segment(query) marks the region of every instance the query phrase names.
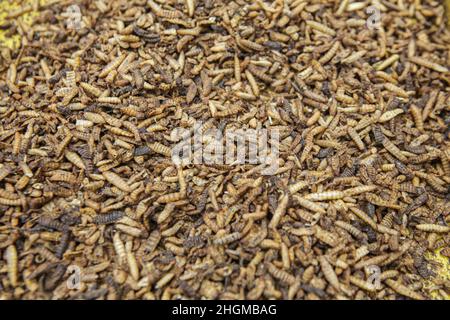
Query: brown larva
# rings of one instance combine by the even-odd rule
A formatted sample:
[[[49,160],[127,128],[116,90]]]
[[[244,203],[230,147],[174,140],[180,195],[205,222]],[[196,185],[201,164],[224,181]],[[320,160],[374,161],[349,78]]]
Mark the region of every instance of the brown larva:
[[[322,201],[335,200],[340,199],[344,197],[344,192],[338,191],[326,191],[328,192],[315,193],[307,194],[304,198],[304,199],[314,201]]]
[[[331,60],[336,54],[340,46],[340,42],[338,41],[336,41],[330,48],[325,55],[324,55],[319,59],[319,63],[324,64],[325,64]]]
[[[214,239],[213,243],[216,245],[223,245],[239,240],[241,237],[242,236],[240,232],[235,232],[233,233],[224,235],[218,238]]]
[[[80,82],[80,86],[89,94],[98,98],[99,97],[100,97],[102,93],[101,90],[94,86],[88,83],[84,82]]]
[[[350,276],[349,279],[352,284],[366,291],[371,292],[375,292],[376,290],[375,286],[374,286],[368,282],[362,279],[358,278],[354,276]]]
[[[431,69],[437,72],[445,73],[449,71],[448,70],[447,68],[436,63],[431,61],[430,60],[415,56],[411,56],[413,57],[409,57],[409,60],[414,63],[421,66]]]
[[[125,192],[131,192],[130,186],[129,186],[127,182],[120,177],[120,176],[115,173],[111,171],[105,171],[107,172],[103,172],[102,174],[107,181],[121,190]]]
[[[256,51],[263,51],[265,47],[259,44],[243,38],[237,37],[236,40],[237,44],[245,49],[250,49]]]
[[[403,162],[407,162],[408,160],[402,153],[400,149],[396,146],[388,139],[385,137],[382,142],[383,145],[387,151],[388,151],[395,157],[399,160]]]
[[[123,61],[126,57],[126,55],[125,54],[121,54],[105,66],[98,76],[101,78],[102,78],[106,77],[109,73],[117,68]]]
[[[108,212],[110,213],[96,215],[93,220],[94,223],[99,224],[110,224],[115,222],[121,219],[124,215],[125,214],[121,211],[111,211],[113,212]]]
[[[172,155],[172,153],[171,148],[168,147],[158,142],[154,142],[156,143],[149,144],[148,147],[155,152],[159,154],[163,155],[167,157],[171,157]]]
[[[445,233],[450,232],[450,227],[448,226],[439,225],[435,224],[419,224],[415,226],[418,230],[429,232],[441,233]]]
[[[337,221],[336,220],[335,225],[345,230],[355,237],[356,239],[360,240],[367,239],[367,235],[355,227],[343,221]]]
[[[326,212],[324,208],[318,204],[315,203],[311,201],[296,195],[293,196],[295,197],[293,197],[296,202],[303,207],[314,212],[323,213],[323,214]]]
[[[331,36],[335,36],[336,32],[332,29],[325,25],[315,21],[311,20],[307,20],[306,23],[307,25],[313,29],[329,35]]]
[[[126,253],[124,244],[121,239],[120,237],[120,233],[118,232],[116,232],[113,237],[113,241],[114,249],[116,253],[118,263],[120,264],[118,265],[124,265],[124,264],[126,260]]]
[[[271,228],[276,228],[284,214],[285,214],[289,199],[289,198],[288,194],[284,194],[280,196],[277,207],[269,224],[270,229]]]
[[[18,256],[16,248],[14,245],[9,245],[6,249],[4,253],[4,258],[6,261],[6,265],[7,269],[8,277],[10,284],[13,288],[17,287],[18,283]]]
[[[408,98],[409,94],[403,89],[393,84],[389,83],[385,83],[384,86],[384,88],[399,96],[400,97],[404,98]]]
[[[265,266],[267,267],[267,271],[274,277],[287,284],[292,285],[294,282],[295,284],[295,277],[287,272],[283,270],[279,269],[272,264],[270,263],[269,263]]]
[[[332,285],[331,286],[338,291],[340,291],[340,284],[337,276],[333,268],[325,256],[320,256],[318,259],[323,273],[328,282]]]
[[[156,200],[157,203],[168,203],[175,202],[184,198],[186,196],[181,192],[174,192],[176,193],[172,193],[160,196]]]
[[[388,286],[392,288],[395,292],[415,300],[424,300],[423,296],[415,292],[402,284],[398,281],[397,281],[390,279],[386,279],[385,282]]]
[[[336,247],[338,245],[339,241],[339,240],[336,234],[335,233],[331,233],[323,229],[316,225],[315,224],[314,233],[315,237],[316,237],[321,241],[327,244],[332,247]]]
[[[65,152],[65,157],[74,165],[80,169],[85,170],[86,170],[86,167],[83,161],[80,156],[77,153],[67,150]]]
[[[358,208],[353,206],[349,207],[350,211],[356,215],[359,218],[365,222],[375,230],[377,230],[377,227],[375,221],[366,214],[365,212]]]
[[[416,127],[419,131],[424,132],[424,123],[421,111],[419,109],[416,105],[411,105],[409,108],[409,110],[414,120],[415,124]]]

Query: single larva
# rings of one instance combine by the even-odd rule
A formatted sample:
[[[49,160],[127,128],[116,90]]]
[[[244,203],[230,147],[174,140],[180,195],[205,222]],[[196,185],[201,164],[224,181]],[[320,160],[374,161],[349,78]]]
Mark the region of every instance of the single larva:
[[[289,199],[289,198],[288,194],[284,194],[280,196],[278,205],[269,224],[270,229],[271,228],[276,228],[284,214],[285,214]]]
[[[120,211],[114,211],[104,214],[99,214],[94,217],[93,222],[97,224],[110,224],[115,222],[119,220],[124,216],[124,212]]]
[[[344,196],[352,196],[365,193],[369,193],[377,189],[377,186],[373,185],[367,185],[365,186],[360,186],[352,188],[347,189],[342,192],[344,192]]]
[[[394,203],[389,202],[382,199],[378,196],[377,195],[368,193],[366,196],[365,195],[367,201],[377,206],[390,208],[398,210],[402,207],[401,206]]]
[[[261,70],[251,64],[250,64],[247,69],[257,78],[258,78],[263,81],[270,84],[271,83],[275,80],[274,79]],[[236,79],[239,83],[240,80],[240,65],[239,63],[235,63],[239,66],[239,69],[234,72],[237,74],[239,74],[239,76],[236,77]]]
[[[424,122],[422,116],[422,114],[418,107],[415,105],[411,105],[409,108],[409,110],[414,120],[416,127],[419,131],[424,132]]]
[[[117,68],[123,61],[126,57],[126,55],[125,54],[121,54],[118,56],[105,66],[102,71],[97,75],[101,78],[102,78],[106,77],[109,73]]]
[[[9,245],[6,249],[4,253],[4,258],[6,262],[7,271],[8,277],[10,284],[15,289],[18,285],[18,278],[19,274],[18,269],[18,256],[16,247],[13,245]]]
[[[322,213],[323,214],[326,212],[324,208],[320,205],[313,202],[297,195],[294,195],[293,198],[299,205],[305,208],[314,212]]]
[[[348,134],[350,137],[355,143],[359,150],[363,151],[364,149],[365,151],[365,146],[363,140],[362,142],[361,138],[357,132],[352,127],[348,127],[348,131],[347,129]]]
[[[314,201],[322,201],[335,200],[340,199],[344,197],[344,192],[338,191],[326,191],[328,192],[314,193],[308,194],[304,196],[304,199]]]
[[[101,90],[96,87],[95,86],[85,82],[80,82],[80,87],[84,89],[87,93],[96,97],[100,97],[102,93]]]
[[[329,35],[331,36],[335,36],[336,34],[335,30],[332,29],[325,25],[315,21],[311,20],[307,20],[306,23],[307,25],[313,29]]]
[[[398,281],[397,281],[390,279],[386,279],[385,282],[388,286],[392,288],[395,292],[415,300],[423,300],[424,298],[423,296],[416,292],[415,292],[402,284]]]
[[[67,249],[69,245],[69,242],[71,238],[71,232],[67,230],[65,230],[62,234],[61,239],[60,237],[60,242],[57,247],[55,252],[55,256],[60,259],[63,257],[64,253]]]
[[[425,179],[426,182],[436,191],[440,193],[446,193],[447,191],[447,189],[444,182],[437,177],[433,175],[420,172],[414,172],[415,175],[421,178]]]
[[[384,113],[378,118],[378,122],[383,123],[389,121],[399,115],[405,112],[400,108],[397,109],[391,110]]]
[[[450,232],[450,227],[448,226],[439,225],[435,224],[419,224],[415,226],[418,230],[429,232],[444,233]]]
[[[403,154],[399,148],[395,145],[388,139],[386,137],[382,140],[382,144],[386,150],[399,160],[403,162],[407,162],[408,160]]]
[[[272,264],[270,263],[266,265],[267,269],[268,272],[275,278],[280,280],[287,284],[291,285],[295,283],[296,278],[292,275],[283,270],[279,269],[275,266]]]
[[[242,236],[240,232],[233,232],[235,233],[228,234],[218,238],[214,239],[213,243],[216,245],[223,245],[239,240],[241,237]]]
[[[195,11],[195,7],[196,3],[195,0],[185,0],[186,5],[189,17],[193,17]]]
[[[408,98],[409,95],[408,94],[405,90],[391,83],[385,83],[384,86],[385,89],[403,98]]]
[[[125,192],[130,192],[132,191],[130,187],[125,180],[115,173],[111,171],[106,171],[102,173],[103,176],[107,181],[121,190]]]
[[[140,275],[138,264],[135,256],[132,251],[132,243],[131,241],[127,241],[126,245],[125,243],[126,255],[127,261],[130,274],[131,275],[133,279],[137,281],[139,278],[139,273]]]
[[[99,103],[112,104],[121,104],[122,100],[120,98],[116,97],[101,96],[97,98],[97,100]]]
[[[114,248],[117,258],[119,265],[124,265],[124,264],[126,261],[126,253],[125,246],[120,237],[120,233],[118,232],[116,232],[113,237],[113,242]]]
[[[86,167],[82,159],[77,153],[67,150],[65,152],[65,157],[74,165],[80,169],[85,170],[86,170]]]
[[[349,208],[351,212],[355,214],[358,217],[365,222],[375,230],[377,230],[377,226],[375,221],[366,214],[365,212],[358,208],[353,206],[350,206]]]
[[[449,150],[445,150],[447,151],[442,152],[440,156],[442,164],[443,169],[446,176],[450,177],[450,152]]]
[[[155,250],[158,245],[160,240],[161,240],[161,235],[160,231],[156,230],[155,230],[150,233],[150,234],[145,245],[145,251],[147,254],[151,254]]]
[[[172,149],[158,142],[155,143],[151,144],[148,145],[149,148],[155,152],[168,157],[171,157],[172,153]]]
[[[318,61],[322,64],[325,64],[331,60],[336,54],[340,46],[340,42],[338,41],[336,41],[327,52],[326,54],[321,57]]]
[[[376,291],[376,287],[367,281],[354,276],[350,276],[349,279],[350,283],[366,291],[370,292],[374,292]]]
[[[255,42],[245,39],[238,37],[236,37],[236,41],[238,45],[244,48],[256,51],[263,51],[265,47]]]
[[[410,58],[409,56],[409,61],[420,66],[422,66],[433,70],[437,72],[445,73],[448,72],[448,68],[447,68],[429,60],[424,58],[415,56],[411,56]]]
[[[39,225],[44,226],[44,227],[60,231],[64,231],[68,230],[69,226],[51,218],[52,217],[42,216],[41,216],[38,221]]]
[[[257,83],[255,79],[250,71],[246,70],[245,73],[246,79],[247,79],[249,83],[253,93],[255,97],[258,97],[260,91]]]
[[[0,198],[0,204],[8,206],[21,206],[23,203],[24,202],[20,199],[10,199]]]
[[[11,200],[16,200],[20,198],[21,197],[17,194],[13,192],[2,189],[0,189],[0,198]]]
[[[352,225],[347,223],[343,221],[337,221],[336,220],[335,225],[343,229],[348,232],[356,238],[356,239],[360,240],[367,239],[367,235],[365,234],[357,228]]]
[[[338,245],[339,241],[339,240],[336,234],[335,233],[331,233],[323,229],[316,225],[314,227],[314,235],[321,241],[327,244],[332,247],[336,247]]]
[[[340,291],[340,285],[339,280],[333,268],[325,256],[320,256],[318,259],[323,273],[328,282],[338,291]]]
[[[176,193],[172,193],[160,196],[156,200],[157,203],[168,203],[175,202],[179,200],[184,199],[185,197],[184,193],[180,192],[174,192]]]
[[[155,285],[155,289],[158,289],[163,287],[167,285],[172,280],[175,275],[174,273],[168,273],[162,277]]]

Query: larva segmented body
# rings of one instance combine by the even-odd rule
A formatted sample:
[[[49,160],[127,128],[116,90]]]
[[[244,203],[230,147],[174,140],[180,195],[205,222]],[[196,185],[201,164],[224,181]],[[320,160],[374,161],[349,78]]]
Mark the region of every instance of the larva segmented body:
[[[18,257],[16,247],[13,245],[9,245],[6,249],[4,253],[4,257],[6,261],[7,270],[9,281],[12,287],[17,287],[18,283]]]
[[[384,282],[396,292],[400,294],[415,300],[423,300],[424,298],[419,294],[398,282],[391,279],[386,279]]]
[[[324,192],[308,194],[304,197],[304,199],[314,201],[322,201],[335,200],[340,199],[344,197],[344,192],[338,191],[327,191],[329,192]]]
[[[274,277],[284,282],[284,283],[291,284],[295,283],[295,277],[283,270],[279,269],[272,264],[270,263],[268,264],[267,265],[267,269],[270,274]]]
[[[239,240],[241,237],[242,236],[240,232],[233,232],[235,233],[228,234],[218,238],[214,239],[213,243],[216,245],[223,245]]]
[[[124,216],[124,212],[120,211],[114,211],[104,214],[100,214],[94,217],[93,222],[97,224],[109,224],[114,223],[119,220]]]
[[[130,187],[125,180],[123,180],[120,176],[115,173],[111,171],[106,171],[102,173],[102,174],[107,181],[121,190],[125,192],[131,192],[131,188]]]

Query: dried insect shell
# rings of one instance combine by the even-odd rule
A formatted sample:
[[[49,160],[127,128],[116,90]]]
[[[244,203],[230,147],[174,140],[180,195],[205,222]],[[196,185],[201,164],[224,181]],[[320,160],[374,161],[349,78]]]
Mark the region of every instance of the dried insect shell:
[[[115,186],[121,190],[125,192],[131,192],[131,188],[130,187],[125,180],[123,180],[120,176],[115,173],[111,171],[105,171],[107,172],[103,172],[102,174],[108,182]]]
[[[272,264],[268,263],[270,264],[267,264],[267,271],[274,277],[282,281],[287,284],[291,285],[295,283],[295,277],[283,270],[279,269]]]
[[[113,241],[114,249],[116,253],[119,265],[124,265],[124,264],[126,260],[126,255],[125,246],[122,241],[120,237],[120,233],[118,232],[116,232],[113,237]]]
[[[326,212],[324,208],[317,204],[313,202],[299,196],[295,195],[294,194],[294,198],[298,204],[305,208],[314,212],[322,213],[323,214]]]
[[[4,258],[6,261],[8,275],[9,281],[12,287],[17,287],[18,283],[18,259],[16,247],[13,245],[11,245],[6,248],[6,250],[4,254]]]
[[[66,150],[65,153],[65,157],[77,167],[83,170],[86,170],[86,167],[83,161],[79,155],[74,152]]]
[[[431,224],[419,224],[415,226],[418,230],[429,232],[445,233],[450,232],[450,227],[441,225]]]
[[[322,201],[335,200],[340,199],[344,197],[344,192],[338,191],[327,191],[329,192],[325,192],[308,194],[303,198],[307,200],[318,201]]]
[[[424,298],[419,294],[411,290],[407,287],[398,282],[391,279],[384,280],[386,281],[384,282],[396,292],[412,299],[419,300],[423,300]]]
[[[318,258],[323,273],[328,282],[337,290],[340,291],[340,284],[337,276],[335,272],[325,256],[321,256]]]

